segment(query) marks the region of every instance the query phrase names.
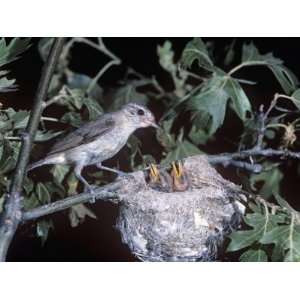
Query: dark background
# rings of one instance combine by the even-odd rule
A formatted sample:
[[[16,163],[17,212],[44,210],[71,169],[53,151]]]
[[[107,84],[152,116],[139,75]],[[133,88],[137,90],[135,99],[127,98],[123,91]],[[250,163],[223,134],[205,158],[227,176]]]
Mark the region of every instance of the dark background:
[[[114,226],[118,211],[117,206],[107,203],[98,201],[92,208],[98,218],[97,220],[87,218],[83,224],[75,228],[70,227],[66,211],[51,216],[55,224],[55,230],[50,232],[48,240],[42,248],[40,239],[35,238],[35,224],[31,223],[20,227],[8,255],[8,260],[13,261],[132,261],[136,260],[130,253],[126,245],[122,244],[120,236]],[[163,71],[159,65],[156,52],[157,45],[162,44],[167,39],[171,40],[177,59],[190,38],[104,38],[106,47],[122,59],[122,66],[110,69],[101,79],[101,86],[113,87],[116,82],[124,76],[125,66],[130,66],[139,72],[148,76],[155,75],[165,88],[169,87],[170,79],[167,73]],[[30,109],[40,76],[42,65],[36,46],[39,39],[35,38],[32,46],[20,59],[9,66],[12,78],[16,78],[19,86],[19,91],[2,95],[0,100],[5,106],[10,106],[16,109]],[[276,57],[281,58],[290,69],[300,78],[300,65],[299,61],[300,45],[300,39],[296,38],[236,38],[236,48],[239,49],[243,43],[253,41],[261,53],[273,52]],[[246,91],[254,105],[258,103],[268,103],[274,93],[281,91],[279,86],[268,70],[254,67],[239,72],[237,77],[251,79],[259,82],[254,88],[246,87]],[[107,60],[105,56],[85,45],[79,45],[74,48],[71,65],[73,70],[89,75],[94,76]],[[233,151],[235,145],[230,144],[230,135],[236,134],[235,125],[237,121],[234,116],[228,115],[222,129],[226,134],[218,133],[217,141],[212,148],[208,146],[206,151],[216,153],[223,151]],[[299,207],[296,188],[297,184],[297,163],[291,162],[284,167],[283,193],[295,207]],[[204,41],[214,41],[216,52],[224,53],[224,47],[232,42],[232,38],[205,38]],[[238,180],[230,170],[225,170],[223,174],[238,182]],[[236,54],[238,64],[240,55],[240,50]]]

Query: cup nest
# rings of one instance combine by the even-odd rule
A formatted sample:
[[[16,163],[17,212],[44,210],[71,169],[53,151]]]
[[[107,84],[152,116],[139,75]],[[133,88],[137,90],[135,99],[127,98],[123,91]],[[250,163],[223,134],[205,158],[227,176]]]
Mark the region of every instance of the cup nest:
[[[122,187],[120,193],[120,211],[117,223],[117,227],[121,233],[122,241],[128,245],[134,255],[144,261],[216,261],[221,253],[225,237],[239,226],[243,212],[243,207],[240,202],[241,198],[240,188],[233,183],[223,178],[208,162],[205,155],[199,155],[185,159],[182,165],[188,184],[184,191],[171,190],[167,192],[158,186],[153,186],[147,179],[150,173],[141,171],[134,172]]]

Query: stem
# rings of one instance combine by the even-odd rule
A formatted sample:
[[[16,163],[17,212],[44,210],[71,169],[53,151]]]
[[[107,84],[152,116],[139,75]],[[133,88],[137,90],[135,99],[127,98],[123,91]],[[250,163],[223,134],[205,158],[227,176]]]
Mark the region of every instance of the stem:
[[[22,199],[21,192],[26,168],[29,158],[30,152],[43,109],[43,103],[45,99],[53,73],[64,43],[65,38],[56,38],[44,67],[35,98],[34,105],[29,120],[28,124],[22,136],[22,143],[18,158],[14,176],[11,183],[9,191],[5,198],[5,203],[4,210],[1,216],[0,231],[0,261],[5,261],[8,249],[22,217]]]
[[[264,65],[268,65],[267,63],[260,61],[253,61],[249,62],[244,62],[238,65],[228,72],[229,77],[230,76],[234,73],[241,69],[242,68],[247,66]]]

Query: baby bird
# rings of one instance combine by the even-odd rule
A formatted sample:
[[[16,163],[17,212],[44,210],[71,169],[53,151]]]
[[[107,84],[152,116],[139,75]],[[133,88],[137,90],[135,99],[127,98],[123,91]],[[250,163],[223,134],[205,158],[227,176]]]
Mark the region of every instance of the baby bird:
[[[82,170],[85,166],[96,164],[98,168],[116,173],[119,175],[124,175],[123,172],[103,166],[102,162],[114,156],[126,143],[130,135],[137,129],[151,126],[159,128],[156,124],[153,114],[145,107],[141,105],[133,103],[128,103],[118,111],[101,115],[97,120],[89,122],[66,136],[55,144],[46,157],[28,166],[27,171],[43,165],[56,164],[69,164],[74,166],[74,171],[76,176],[92,194],[94,193],[92,188],[86,180],[81,174]]]
[[[168,172],[164,170],[158,170],[158,169],[155,164],[150,164],[149,182],[149,186],[152,188],[162,192],[172,192],[172,179]]]
[[[173,190],[176,191],[184,191],[188,189],[189,187],[189,181],[187,175],[181,162],[179,161],[178,161],[176,166],[176,162],[172,162],[172,167],[171,176],[173,180]]]

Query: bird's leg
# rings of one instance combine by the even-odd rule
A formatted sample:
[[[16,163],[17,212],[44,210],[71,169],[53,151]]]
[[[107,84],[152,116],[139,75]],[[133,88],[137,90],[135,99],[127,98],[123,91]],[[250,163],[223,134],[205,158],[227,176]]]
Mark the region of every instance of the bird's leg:
[[[95,191],[94,190],[91,185],[87,182],[81,174],[83,167],[82,165],[76,165],[74,169],[75,176],[76,176],[78,180],[82,182],[84,184],[84,188],[85,192],[86,190],[91,194],[92,198],[91,197],[90,203],[95,203],[96,199]]]
[[[107,167],[103,166],[101,163],[97,163],[96,167],[97,166],[100,169],[108,171],[115,173],[119,176],[125,176],[128,175],[124,172],[117,170]]]

